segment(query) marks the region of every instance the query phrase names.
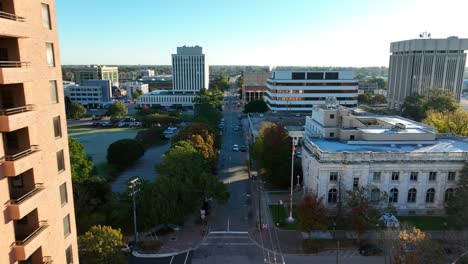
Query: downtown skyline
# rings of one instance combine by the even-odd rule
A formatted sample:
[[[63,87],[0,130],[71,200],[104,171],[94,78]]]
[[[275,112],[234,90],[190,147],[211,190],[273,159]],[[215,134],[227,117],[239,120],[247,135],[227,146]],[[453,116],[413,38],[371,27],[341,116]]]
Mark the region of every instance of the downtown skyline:
[[[195,3],[184,0],[167,2],[139,0],[131,4],[106,1],[94,2],[86,0],[77,5],[73,2],[57,1],[57,17],[63,64],[154,65],[169,65],[177,46],[190,45],[200,45],[206,50],[208,62],[213,65],[324,66],[388,66],[390,42],[418,38],[420,33],[426,31],[431,33],[433,38],[445,38],[451,36],[466,37],[468,32],[465,26],[463,12],[468,6],[466,2],[455,0],[442,6],[435,1],[414,1],[410,3],[400,0],[390,2],[357,0],[352,3],[336,0],[323,3],[310,3],[305,1],[293,0],[286,3],[279,1],[251,1],[241,0],[234,3],[220,3],[216,1],[206,0]]]

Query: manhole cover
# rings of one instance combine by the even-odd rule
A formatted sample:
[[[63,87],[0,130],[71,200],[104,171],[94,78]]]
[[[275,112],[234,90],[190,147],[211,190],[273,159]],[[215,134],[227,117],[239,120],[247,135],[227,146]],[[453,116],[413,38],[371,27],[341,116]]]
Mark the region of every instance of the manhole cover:
[[[177,241],[177,237],[172,237],[171,236],[170,241]]]

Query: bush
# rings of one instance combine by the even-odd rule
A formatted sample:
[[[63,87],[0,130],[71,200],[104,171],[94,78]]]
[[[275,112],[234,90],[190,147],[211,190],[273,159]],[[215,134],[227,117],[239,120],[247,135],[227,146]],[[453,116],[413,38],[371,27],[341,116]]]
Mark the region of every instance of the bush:
[[[180,119],[176,117],[172,117],[172,116],[155,113],[151,114],[149,114],[143,117],[142,122],[144,127],[152,127],[159,126],[164,127],[166,126],[175,124],[180,122]]]
[[[144,147],[135,140],[131,139],[123,139],[115,142],[110,145],[107,152],[107,159],[109,163],[121,167],[125,167],[130,165],[139,159],[144,153]]]
[[[136,141],[140,144],[146,149],[154,145],[156,145],[166,140],[163,136],[164,129],[159,127],[153,127],[155,128],[151,128],[144,130],[138,132],[135,138]]]

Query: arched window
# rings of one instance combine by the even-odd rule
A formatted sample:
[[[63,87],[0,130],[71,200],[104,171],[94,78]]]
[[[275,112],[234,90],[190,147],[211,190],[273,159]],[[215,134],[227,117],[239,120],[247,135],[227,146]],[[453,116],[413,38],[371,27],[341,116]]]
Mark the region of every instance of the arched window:
[[[390,190],[389,201],[389,203],[398,203],[398,196],[399,192],[398,189],[394,188]]]
[[[445,196],[444,200],[445,202],[449,202],[449,200],[453,197],[454,193],[454,189],[452,188],[448,188],[445,192]]]
[[[435,193],[435,189],[433,188],[431,188],[427,190],[426,195],[426,203],[434,203]]]
[[[417,192],[415,188],[413,188],[408,191],[408,195],[407,202],[410,203],[415,203],[416,201],[416,196]]]
[[[337,190],[334,188],[333,188],[329,190],[328,195],[328,203],[336,203],[337,201]]]
[[[375,188],[371,190],[371,202],[378,202],[380,199],[380,190],[377,188]]]

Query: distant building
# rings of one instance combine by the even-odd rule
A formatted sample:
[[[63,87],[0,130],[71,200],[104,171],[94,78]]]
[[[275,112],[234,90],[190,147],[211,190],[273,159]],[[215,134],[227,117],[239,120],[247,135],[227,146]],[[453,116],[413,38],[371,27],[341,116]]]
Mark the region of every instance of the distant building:
[[[155,76],[155,72],[154,70],[146,69],[141,69],[143,70],[138,70],[137,72],[138,76],[145,77],[150,77]]]
[[[83,84],[83,81],[90,80],[110,80],[112,83],[112,85],[118,86],[119,84],[118,67],[110,67],[97,65],[88,66],[79,68],[73,71],[75,78],[75,82],[78,84]]]
[[[460,101],[466,58],[464,51],[468,49],[468,39],[460,39],[457,37],[450,37],[446,39],[415,39],[396,42],[391,43],[390,50],[389,76],[388,87],[388,102],[390,108],[400,109],[403,102],[406,97],[413,94],[423,94],[427,89],[434,88],[442,88],[452,92],[458,102]]]
[[[159,76],[145,77],[138,79],[138,81],[148,85],[149,89],[150,92],[154,90],[172,90],[173,86],[173,76],[171,75],[157,75]]]
[[[387,95],[387,90],[385,89],[381,89],[378,87],[378,83],[362,82],[360,81],[358,84],[358,93],[360,94],[369,93],[372,95],[382,95],[386,97]]]
[[[243,72],[242,75],[243,84],[242,87],[242,100],[244,104],[246,104],[254,100],[263,100],[267,90],[266,84],[267,80],[272,74],[269,72]]]
[[[121,87],[123,89],[127,92],[126,93],[128,99],[132,99],[132,96],[135,91],[136,93],[136,90],[140,90],[145,94],[149,92],[148,84],[144,84],[139,82],[134,81],[136,82],[127,82],[122,84]]]
[[[76,103],[91,108],[100,107],[111,102],[112,100],[112,90],[111,81],[107,80],[88,80],[82,82],[82,85],[72,85],[65,88],[65,96],[68,96],[72,103]]]
[[[354,116],[345,107],[330,105],[313,108],[311,117],[306,117],[305,133],[302,143],[303,184],[305,193],[312,192],[323,198],[326,206],[331,209],[336,209],[344,192],[361,186],[370,187],[370,200],[378,200],[381,191],[387,192],[388,200],[401,215],[424,215],[443,214],[447,199],[452,196],[459,176],[464,165],[468,160],[468,138],[445,136],[438,136],[430,126],[397,116]]]
[[[164,107],[168,108],[175,107],[193,107],[195,98],[195,96],[191,94],[175,93],[175,95],[172,91],[164,90],[155,90],[145,94],[140,97],[140,106],[142,107],[146,106],[151,107]]]
[[[316,105],[325,105],[328,97],[336,97],[338,104],[348,106],[357,106],[358,82],[354,79],[353,72],[349,71],[273,71],[270,78],[267,81],[267,86],[266,101],[270,110],[275,111],[310,111]]]

